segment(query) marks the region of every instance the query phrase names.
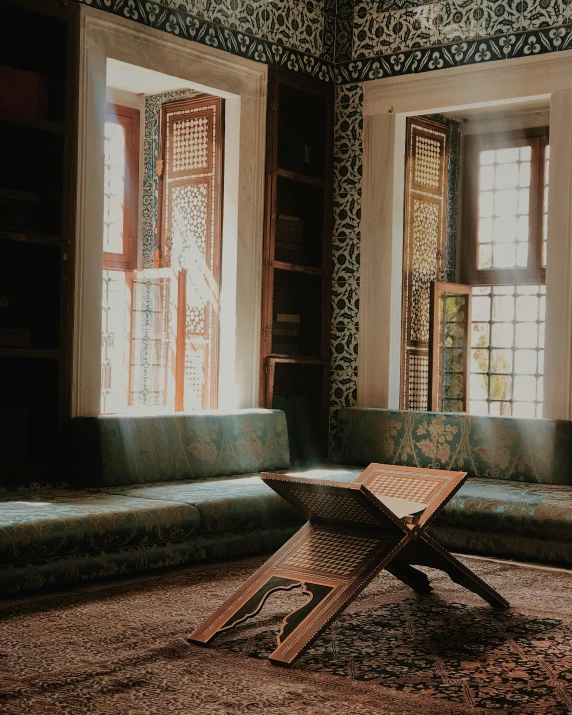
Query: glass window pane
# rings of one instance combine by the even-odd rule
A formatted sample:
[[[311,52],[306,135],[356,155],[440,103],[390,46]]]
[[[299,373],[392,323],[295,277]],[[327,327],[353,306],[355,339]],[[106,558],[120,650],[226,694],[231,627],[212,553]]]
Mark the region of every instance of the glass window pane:
[[[500,164],[496,166],[495,181],[495,187],[498,189],[509,189],[516,188],[519,181],[519,164],[515,163],[508,163],[506,164]]]
[[[472,347],[488,347],[490,340],[490,327],[489,323],[478,323],[476,322],[472,324]]]
[[[489,244],[480,244],[478,252],[478,269],[484,269],[491,268],[492,264],[492,246]]]
[[[536,400],[536,377],[525,375],[516,375],[514,379],[514,394],[513,396],[514,400],[522,401],[524,402]]]
[[[513,351],[510,349],[493,349],[490,354],[490,371],[497,373],[509,373],[512,371],[513,363]]]
[[[471,352],[471,373],[481,373],[488,372],[489,368],[489,349],[473,349]]]
[[[514,340],[514,327],[512,323],[496,323],[492,325],[491,336],[491,345],[494,347],[512,347]]]
[[[528,261],[528,243],[518,243],[517,246],[517,266],[520,268],[526,268]]]
[[[538,327],[537,323],[519,323],[516,325],[515,340],[515,346],[521,348],[533,348],[538,346]]]
[[[491,298],[487,296],[475,296],[472,301],[472,318],[475,322],[484,320],[486,321],[490,320]]]
[[[518,192],[518,213],[522,215],[528,215],[529,213],[530,189],[520,189]]]
[[[493,164],[495,160],[496,150],[488,150],[480,152],[480,165],[486,165]]]
[[[490,380],[490,395],[491,399],[502,400],[506,400],[511,399],[512,395],[511,393],[512,389],[512,378],[508,375],[491,375]]]
[[[537,401],[542,402],[543,400],[543,377],[539,377],[537,381],[537,398],[536,396]]]
[[[495,194],[492,192],[483,192],[479,194],[479,216],[485,218],[493,216],[494,203],[495,199]]]
[[[472,399],[477,400],[482,400],[487,399],[489,386],[489,376],[473,374],[470,380],[470,394]]]
[[[525,146],[520,148],[520,160],[522,161],[526,161],[530,162],[531,158],[531,146]]]
[[[531,170],[531,166],[530,162],[520,163],[519,174],[519,183],[518,181],[520,187],[529,187],[530,185]]]
[[[494,224],[492,218],[481,218],[479,221],[479,228],[478,239],[479,243],[488,243],[492,241],[493,235],[493,228]]]
[[[523,157],[518,148],[507,148],[503,149],[496,150],[496,159],[497,163],[510,163],[518,161],[518,159],[526,159],[526,156]]]
[[[513,268],[516,264],[516,244],[512,243],[508,244],[499,244],[493,245],[493,264],[495,268]]]
[[[489,191],[494,189],[495,181],[495,171],[493,166],[489,165],[481,166],[480,172],[479,191]]]
[[[537,296],[519,296],[516,300],[516,316],[518,321],[535,321],[538,319],[539,303]]]
[[[515,363],[515,372],[522,374],[535,374],[537,367],[537,351],[533,350],[516,350],[514,359]]]
[[[517,224],[517,241],[528,241],[529,235],[529,219],[528,215],[518,217]]]
[[[502,216],[504,217],[499,217],[494,220],[493,239],[494,241],[505,242],[511,242],[517,240],[518,225],[516,216]]]
[[[470,400],[470,413],[477,415],[488,415],[488,403],[485,401],[480,401]]]
[[[494,212],[496,216],[512,216],[518,213],[519,199],[519,191],[515,190],[503,190],[495,192],[494,197]],[[481,193],[481,197],[485,196]],[[489,215],[487,214],[481,214],[482,215]]]
[[[543,374],[544,370],[544,352],[545,351],[542,350],[538,351],[538,372],[539,374]]]
[[[515,301],[513,296],[494,296],[492,302],[493,311],[492,316],[493,320],[498,321],[512,321],[514,318],[514,305]]]
[[[516,417],[529,418],[534,418],[536,413],[535,403],[514,402],[512,414]]]

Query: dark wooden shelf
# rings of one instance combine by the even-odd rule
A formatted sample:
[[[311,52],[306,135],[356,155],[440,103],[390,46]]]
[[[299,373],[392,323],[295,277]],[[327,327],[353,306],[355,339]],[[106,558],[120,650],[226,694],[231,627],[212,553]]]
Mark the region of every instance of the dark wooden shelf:
[[[277,168],[275,172],[276,176],[286,178],[315,186],[321,187],[325,187],[325,182],[323,179],[316,177],[283,169]]]
[[[0,122],[8,123],[35,130],[59,134],[66,134],[66,125],[62,122],[57,122],[49,120],[38,119],[10,113],[4,111],[0,111]]]
[[[321,276],[323,275],[323,270],[319,268],[291,263],[284,262],[275,260],[272,263],[273,268],[279,270],[290,271],[312,275]]]
[[[322,358],[310,356],[294,355],[279,353],[271,353],[268,357],[278,360],[282,362],[286,362],[296,364],[321,365],[325,365],[325,361]]]
[[[33,232],[20,232],[0,227],[0,240],[5,240],[23,243],[33,243],[45,245],[60,246],[64,245],[67,241],[61,236],[57,236]]]
[[[46,359],[59,359],[60,355],[58,348],[53,349],[31,348],[4,348],[0,347],[0,358],[23,358]]]

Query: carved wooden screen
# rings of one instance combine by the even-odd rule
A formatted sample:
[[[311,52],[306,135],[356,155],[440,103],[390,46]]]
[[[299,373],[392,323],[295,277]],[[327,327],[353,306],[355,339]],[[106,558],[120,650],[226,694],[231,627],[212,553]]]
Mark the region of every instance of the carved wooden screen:
[[[429,342],[430,290],[431,282],[444,278],[448,160],[448,127],[433,121],[419,118],[410,118],[407,122],[405,208],[403,274],[402,339],[401,394],[400,401],[402,409],[428,410],[429,398]]]
[[[469,394],[471,334],[471,298],[472,290],[470,286],[435,281],[431,286],[430,354],[429,361],[429,390],[430,400],[429,409],[433,411],[456,412],[469,412]]]
[[[204,95],[193,99],[162,105],[162,139],[163,157],[159,224],[160,228],[160,265],[178,271],[187,271],[183,294],[186,305],[185,324],[177,346],[177,393],[175,409],[188,411],[217,408],[219,322],[219,303],[221,268],[222,186],[223,99]]]

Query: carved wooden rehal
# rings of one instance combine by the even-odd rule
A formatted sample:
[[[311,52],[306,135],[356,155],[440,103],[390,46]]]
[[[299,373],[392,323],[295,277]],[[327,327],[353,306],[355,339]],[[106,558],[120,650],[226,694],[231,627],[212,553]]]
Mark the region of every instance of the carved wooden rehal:
[[[479,595],[492,606],[506,608],[509,604],[505,599],[424,532],[429,524],[465,481],[466,473],[371,464],[356,482],[349,483],[266,473],[261,474],[262,480],[310,520],[202,625],[189,636],[191,643],[207,644],[219,633],[230,629],[259,613],[270,593],[300,588],[309,597],[307,603],[285,617],[277,639],[277,649],[269,656],[272,663],[290,666],[324,629],[345,609],[383,568],[419,593],[432,591],[428,577],[413,565],[429,566],[445,572],[457,583]],[[414,501],[427,505],[419,516],[400,518],[382,502],[386,498]]]

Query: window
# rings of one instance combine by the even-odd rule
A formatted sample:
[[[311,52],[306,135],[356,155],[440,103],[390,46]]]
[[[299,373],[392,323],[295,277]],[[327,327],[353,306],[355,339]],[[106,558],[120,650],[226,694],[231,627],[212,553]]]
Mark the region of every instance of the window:
[[[139,110],[108,103],[105,127],[104,215],[104,268],[127,270],[135,268],[137,240],[138,220],[139,164]]]
[[[138,200],[139,186],[137,161],[140,143],[137,111],[113,105],[109,107],[105,131],[104,253],[103,289],[102,373],[101,412],[121,412],[133,409],[145,411],[189,411],[216,408],[218,380],[218,322],[220,283],[222,208],[222,100],[204,95],[193,99],[164,104],[156,118],[160,125],[160,140],[153,144],[153,155],[146,158],[146,165],[158,166],[156,176],[145,174],[145,180],[153,180],[155,203],[151,210],[157,213],[155,267],[137,267]]]
[[[517,133],[469,137],[465,162],[465,235],[468,240],[464,268],[466,282],[473,286],[471,329],[470,413],[535,417],[542,417],[545,304],[545,281],[549,154],[548,129]]]
[[[126,272],[135,268],[137,251],[139,175],[139,110],[108,103],[105,126],[104,161],[104,253],[102,297],[102,367],[101,412],[121,412],[126,403],[123,386],[127,383],[129,366],[127,357],[129,353],[128,338],[130,318],[125,300],[126,292]]]

